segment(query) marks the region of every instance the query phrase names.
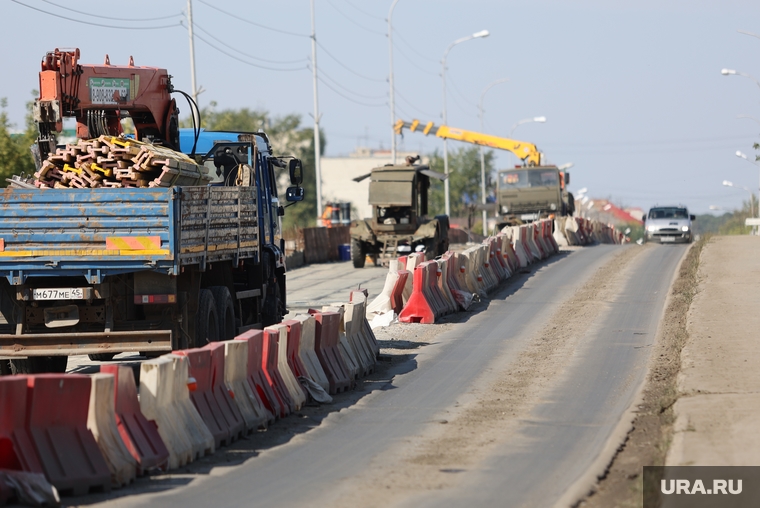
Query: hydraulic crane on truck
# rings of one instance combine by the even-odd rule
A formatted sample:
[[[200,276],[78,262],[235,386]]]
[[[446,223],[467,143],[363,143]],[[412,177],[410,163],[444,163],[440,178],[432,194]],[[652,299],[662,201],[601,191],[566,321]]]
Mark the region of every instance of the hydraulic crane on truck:
[[[527,222],[558,215],[563,216],[574,214],[574,196],[566,190],[569,183],[569,173],[554,165],[545,165],[543,154],[539,152],[535,144],[487,134],[455,128],[443,125],[437,126],[430,122],[423,126],[417,119],[410,122],[399,120],[394,127],[396,133],[401,134],[405,127],[413,132],[420,131],[426,135],[434,135],[439,138],[456,140],[511,152],[523,161],[523,165],[512,169],[498,170],[496,203],[486,207],[500,217],[496,228]]]
[[[408,128],[412,132],[419,131],[426,135],[432,135],[444,139],[451,139],[488,147],[512,152],[528,166],[539,166],[542,162],[542,154],[538,150],[535,144],[456,128],[444,125],[436,126],[433,122],[429,122],[423,126],[420,121],[415,119],[411,123],[399,119],[394,127],[396,134],[402,134],[404,128]]]

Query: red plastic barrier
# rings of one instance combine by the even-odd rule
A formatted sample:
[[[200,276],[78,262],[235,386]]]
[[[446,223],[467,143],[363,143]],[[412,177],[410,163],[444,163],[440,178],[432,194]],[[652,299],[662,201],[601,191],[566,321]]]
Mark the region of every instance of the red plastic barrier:
[[[111,491],[111,475],[107,464],[91,432],[87,427],[91,381],[88,376],[77,374],[40,374],[27,377],[27,427],[46,477],[62,493],[70,492],[74,495],[85,495],[92,489]]]
[[[32,442],[26,428],[26,414],[25,410],[27,399],[27,376],[0,377],[0,469],[18,470],[43,474],[43,470]]]
[[[317,356],[329,382],[329,393],[333,394],[348,390],[353,384],[352,377],[338,348],[339,338],[340,314],[333,312],[321,312],[310,310],[309,312],[315,316],[316,323],[315,338],[315,348]]]
[[[196,382],[196,388],[190,392],[190,398],[214,439],[216,449],[220,447],[222,443],[228,443],[230,438],[228,429],[222,417],[221,410],[212,392],[211,379],[211,351],[201,348],[178,351],[174,354],[186,356],[188,360],[188,376],[194,378]]]
[[[297,320],[287,320],[282,323],[288,327],[288,349],[287,353],[288,363],[296,378],[301,377],[310,377],[306,368],[303,364],[300,358],[299,353],[302,329],[302,323]]]
[[[115,378],[115,407],[116,419],[120,435],[130,453],[138,463],[138,474],[141,475],[152,469],[165,469],[168,464],[169,452],[164,442],[158,433],[156,423],[146,419],[141,410],[139,404],[133,370],[129,367],[116,365],[103,365],[100,369],[102,373],[112,374]]]
[[[435,303],[436,311],[437,309],[436,316],[441,316],[447,314],[449,311],[449,306],[447,302],[447,299],[439,285],[438,280],[442,275],[442,271],[436,261],[426,261],[428,274],[427,280],[428,284],[428,295]]]
[[[265,377],[277,396],[283,411],[280,416],[283,417],[293,412],[295,408],[295,404],[291,399],[284,381],[279,371],[278,347],[279,333],[274,330],[264,330],[263,364]]]
[[[249,330],[236,337],[236,340],[244,340],[248,342],[247,377],[254,394],[258,397],[262,404],[271,414],[270,424],[274,422],[275,418],[281,415],[283,412],[280,402],[276,394],[269,384],[264,373],[263,349],[264,333],[260,330]]]
[[[532,263],[536,260],[528,244],[528,232],[529,234],[528,226],[524,225],[519,226],[520,245],[522,249],[523,249],[527,256],[528,263]]]
[[[223,342],[212,342],[202,348],[211,352],[211,362],[210,379],[211,391],[221,411],[221,419],[229,434],[229,438],[228,445],[246,432],[246,425],[242,414],[226,385],[225,380],[225,346]]]
[[[399,315],[399,321],[407,323],[416,323],[431,324],[435,322],[435,312],[423,291],[426,285],[426,269],[422,264],[414,269],[413,280],[413,290],[405,307]]]
[[[559,253],[559,246],[556,241],[553,234],[554,224],[554,220],[546,220],[545,223],[546,230],[545,231],[545,237],[550,244],[554,250],[554,253]]]

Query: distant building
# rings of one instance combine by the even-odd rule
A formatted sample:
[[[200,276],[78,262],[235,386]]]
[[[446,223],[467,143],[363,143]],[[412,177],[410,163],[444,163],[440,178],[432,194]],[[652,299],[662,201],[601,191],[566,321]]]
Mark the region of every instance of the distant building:
[[[352,219],[372,217],[372,207],[368,204],[369,184],[369,178],[357,183],[352,179],[367,174],[374,168],[391,163],[391,150],[375,150],[368,148],[357,148],[354,153],[341,157],[321,157],[322,201],[323,205],[328,202],[346,202],[351,203]],[[404,164],[406,156],[417,156],[417,152],[401,152],[397,151],[396,164]],[[427,158],[423,158],[422,163],[430,162]]]

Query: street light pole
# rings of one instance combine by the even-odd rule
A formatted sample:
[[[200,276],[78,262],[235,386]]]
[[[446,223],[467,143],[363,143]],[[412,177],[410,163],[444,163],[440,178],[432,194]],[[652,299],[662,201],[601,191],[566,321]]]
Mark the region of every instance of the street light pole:
[[[545,123],[547,120],[545,116],[538,116],[532,118],[522,119],[512,126],[510,133],[510,137],[512,137],[513,133],[517,127],[525,123],[529,123],[533,122],[540,123]]]
[[[391,125],[392,131],[391,156],[391,162],[394,166],[396,163],[397,150],[396,143],[396,133],[394,128],[396,120],[395,117],[395,93],[394,86],[393,63],[392,23],[392,16],[394,8],[399,0],[394,0],[390,8],[388,18],[389,59],[390,70],[389,75],[390,99]]]
[[[317,214],[316,219],[317,226],[319,226],[322,212],[321,173],[321,148],[319,126],[320,116],[318,108],[318,96],[317,79],[318,81],[317,71],[315,23],[315,13],[314,0],[311,0],[311,24],[312,54],[313,87],[314,109],[314,136],[315,158],[316,197]]]
[[[750,160],[747,156],[747,155],[740,151],[736,151],[735,155],[738,157],[743,159],[747,161],[760,168],[760,164],[756,162]],[[759,183],[758,192],[758,218],[760,218],[760,185]],[[757,227],[753,227],[753,231],[758,232],[758,228]]]
[[[483,206],[482,215],[483,235],[488,237],[487,228],[487,212],[485,208],[486,202],[486,179],[485,170],[484,149],[482,145],[480,147],[481,173],[481,201]],[[509,81],[509,78],[503,78],[493,82],[486,87],[481,94],[479,105],[480,127],[482,133],[484,130],[484,115],[483,102],[486,92],[495,85]]]
[[[483,30],[473,34],[456,40],[450,44],[444,53],[442,63],[443,100],[443,125],[447,125],[447,112],[446,89],[446,58],[451,49],[456,45],[473,39],[486,37],[490,34],[488,30]],[[449,174],[448,164],[447,139],[444,137],[444,173],[448,176],[444,181],[445,207],[445,214],[450,217],[450,190],[448,174]]]
[[[750,197],[750,216],[754,218],[754,213],[753,200],[754,196],[752,190],[744,186],[740,186],[734,185],[731,181],[725,180],[721,183],[725,186],[743,189],[749,193]],[[760,210],[760,204],[759,206],[759,212]],[[753,230],[754,232],[754,227]]]
[[[734,70],[735,69],[727,69],[725,68],[721,70],[721,74],[726,76],[731,75],[739,75],[751,79],[756,83],[759,88],[760,86],[760,81],[759,81],[754,77],[748,74]]]

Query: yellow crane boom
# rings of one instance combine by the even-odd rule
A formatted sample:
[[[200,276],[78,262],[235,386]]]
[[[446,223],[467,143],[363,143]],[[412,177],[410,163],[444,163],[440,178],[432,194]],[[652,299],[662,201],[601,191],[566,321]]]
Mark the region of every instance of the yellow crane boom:
[[[420,131],[426,135],[434,135],[440,138],[451,139],[508,151],[513,153],[526,164],[530,166],[537,166],[541,164],[541,154],[535,145],[531,143],[455,128],[443,125],[435,126],[433,122],[423,125],[416,119],[411,122],[398,120],[394,127],[396,133],[401,135],[404,128],[408,128],[412,132]]]

